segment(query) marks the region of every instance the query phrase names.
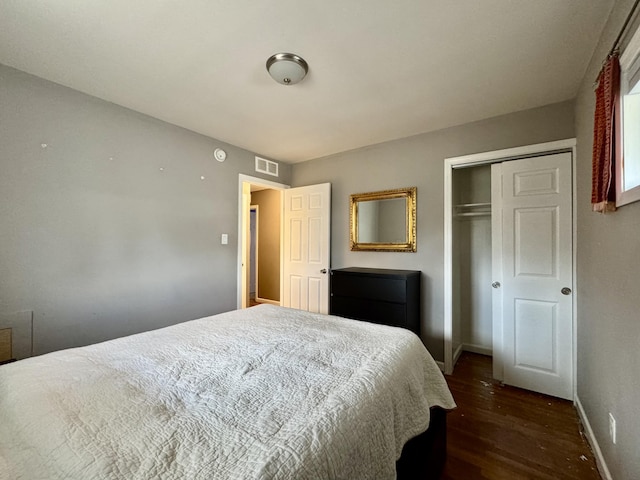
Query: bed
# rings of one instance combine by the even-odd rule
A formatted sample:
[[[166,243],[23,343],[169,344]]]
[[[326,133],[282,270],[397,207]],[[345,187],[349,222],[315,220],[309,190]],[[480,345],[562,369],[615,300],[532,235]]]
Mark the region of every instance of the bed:
[[[415,457],[426,457],[425,442],[442,446],[442,435],[430,439],[428,427],[435,408],[441,411],[456,407],[441,373],[417,336],[408,330],[262,304],[249,309],[229,312],[99,344],[42,355],[0,367],[0,478],[5,479],[224,479],[393,479],[397,472],[413,470]]]

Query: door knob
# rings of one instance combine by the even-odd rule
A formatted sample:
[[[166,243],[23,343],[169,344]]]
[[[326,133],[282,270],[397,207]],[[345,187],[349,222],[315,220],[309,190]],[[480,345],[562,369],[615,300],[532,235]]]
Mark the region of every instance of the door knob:
[[[323,274],[326,274],[327,273],[327,269],[322,269],[320,272]]]
[[[564,295],[570,295],[572,291],[570,288],[566,287],[565,287],[561,289],[561,293]]]
[[[494,282],[490,285],[495,289],[497,289],[501,287],[501,286],[500,282],[496,282],[498,281]]]

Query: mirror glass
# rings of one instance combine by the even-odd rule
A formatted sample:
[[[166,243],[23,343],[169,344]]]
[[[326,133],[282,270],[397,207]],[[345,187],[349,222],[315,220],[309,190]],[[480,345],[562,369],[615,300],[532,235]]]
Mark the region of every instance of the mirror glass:
[[[379,251],[416,251],[415,232],[415,209],[416,187],[350,195],[350,222],[351,226],[350,245],[352,251],[362,250]]]
[[[407,241],[406,232],[406,215],[405,213],[406,203],[405,199],[398,198],[379,200],[361,201],[358,206],[358,240],[362,243],[404,243]]]

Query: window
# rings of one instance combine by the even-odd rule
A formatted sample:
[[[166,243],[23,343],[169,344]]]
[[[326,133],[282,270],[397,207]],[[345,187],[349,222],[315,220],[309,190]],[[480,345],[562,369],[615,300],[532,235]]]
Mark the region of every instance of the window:
[[[623,154],[617,159],[616,168],[616,207],[640,200],[640,27],[636,32],[620,57],[621,75],[622,119],[622,138]]]

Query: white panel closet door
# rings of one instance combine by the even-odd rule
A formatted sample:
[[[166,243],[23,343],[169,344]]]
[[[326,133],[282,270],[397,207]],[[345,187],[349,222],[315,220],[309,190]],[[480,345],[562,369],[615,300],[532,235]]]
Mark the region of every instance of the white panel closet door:
[[[502,316],[503,335],[502,356],[505,383],[527,389],[567,399],[573,399],[572,292],[563,289],[572,289],[572,200],[571,153],[561,153],[546,156],[505,162],[501,165],[502,186],[501,211],[495,211],[495,215],[502,218],[502,272],[494,278],[501,278]]]
[[[320,313],[328,313],[329,309],[330,228],[330,183],[288,189],[284,191],[284,256],[283,273],[284,279],[283,306]]]

